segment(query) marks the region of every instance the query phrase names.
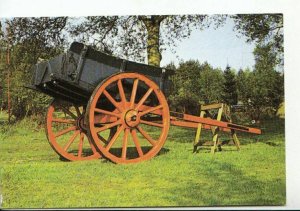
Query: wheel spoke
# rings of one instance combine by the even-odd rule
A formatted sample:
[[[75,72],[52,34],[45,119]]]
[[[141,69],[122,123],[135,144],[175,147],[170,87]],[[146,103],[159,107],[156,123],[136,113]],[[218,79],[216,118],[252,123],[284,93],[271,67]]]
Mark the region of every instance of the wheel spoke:
[[[126,101],[126,97],[124,91],[124,90],[121,79],[119,79],[117,84],[118,86],[121,99],[121,103],[122,102],[124,107],[125,107]]]
[[[126,159],[127,150],[127,146],[128,138],[129,128],[126,128],[124,134],[123,139],[122,154],[122,158],[125,159]]]
[[[136,95],[138,83],[139,81],[139,79],[135,79],[133,85],[131,96],[130,103],[130,104],[131,109],[134,105]]]
[[[98,128],[95,129],[97,134],[98,133],[100,132],[108,129],[121,124],[121,120],[119,120],[113,123],[108,124],[102,127]]]
[[[144,120],[140,120],[140,123],[143,124],[144,124],[157,127],[163,128],[163,124],[152,122]]]
[[[77,137],[80,132],[78,129],[76,132],[75,130],[75,132],[69,140],[67,144],[65,145],[64,150],[64,151],[68,152],[67,151],[70,146],[74,141],[76,137]]]
[[[115,142],[119,136],[121,132],[124,128],[123,124],[122,126],[120,126],[112,138],[108,144],[105,148],[106,151],[109,151],[112,146]]]
[[[96,154],[97,152],[94,145],[89,138],[87,138],[93,152],[93,154]]]
[[[58,118],[54,118],[53,117],[52,122],[64,123],[69,124],[75,124],[75,121],[74,120],[62,119]]]
[[[120,126],[115,126],[117,127],[114,127],[110,129],[110,133],[108,138],[107,140],[109,143],[109,139],[110,141],[111,139],[116,132],[118,127]]]
[[[71,131],[76,130],[76,126],[71,126],[73,127],[70,127],[66,129],[61,131],[55,135],[56,138]]]
[[[84,138],[84,134],[82,133],[80,133],[79,149],[78,152],[78,157],[81,157],[82,156],[83,144]]]
[[[149,88],[148,90],[139,102],[135,108],[137,111],[142,104],[143,106],[143,104],[152,92],[153,90],[153,88]]]
[[[73,119],[77,120],[77,116],[75,115],[70,111],[66,108],[64,107],[60,107],[64,112],[70,115]]]
[[[122,110],[119,106],[118,104],[108,92],[104,89],[103,93],[112,104],[121,112],[122,112]]]
[[[78,117],[82,115],[81,114],[80,110],[78,106],[74,105],[76,112]]]
[[[108,144],[108,141],[103,137],[99,134],[97,134],[99,139],[105,144]]]
[[[140,145],[138,139],[136,132],[136,131],[134,128],[131,132],[131,133],[133,140],[134,143],[136,147],[138,153],[140,157],[144,155]]]
[[[156,141],[151,138],[146,132],[147,131],[145,131],[139,126],[137,126],[138,131],[150,142],[150,145],[151,143],[154,147],[156,145]]]
[[[139,113],[140,116],[143,116],[147,114],[162,108],[164,107],[161,105],[157,105],[159,106],[152,107],[145,111]]]
[[[95,112],[100,113],[101,113],[113,116],[120,117],[120,114],[105,110],[101,109],[95,108]]]
[[[82,118],[85,113],[85,106],[81,106],[78,104],[72,104],[63,100],[54,99],[49,106],[47,114],[46,127],[46,132],[48,140],[51,146],[59,156],[67,160],[72,161],[87,160],[99,158],[100,156],[95,145],[91,145],[93,144],[85,133],[86,131],[82,132],[78,127],[84,126],[79,121],[81,116]],[[85,144],[89,150],[88,154],[85,153]],[[85,142],[89,140],[90,146]]]

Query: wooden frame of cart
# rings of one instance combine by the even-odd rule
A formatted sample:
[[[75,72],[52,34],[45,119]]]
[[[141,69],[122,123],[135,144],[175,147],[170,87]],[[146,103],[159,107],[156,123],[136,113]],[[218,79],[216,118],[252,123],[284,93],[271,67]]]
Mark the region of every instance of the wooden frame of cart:
[[[213,142],[212,152],[216,151],[219,140],[218,131],[230,132],[234,142],[239,150],[239,143],[235,131],[239,131],[256,134],[260,134],[262,130],[243,126],[232,123],[230,116],[225,111],[228,107],[224,104],[218,104],[202,106],[199,116],[173,112],[169,111],[169,106],[166,97],[170,89],[170,82],[169,77],[174,71],[128,61],[104,54],[80,43],[73,43],[69,51],[48,61],[37,64],[33,67],[33,76],[31,88],[43,92],[55,98],[49,107],[46,117],[46,132],[48,140],[51,146],[62,158],[73,161],[78,160],[96,159],[103,157],[115,163],[134,163],[150,159],[156,155],[162,148],[168,136],[170,125],[197,129],[196,138],[194,144],[194,151],[199,145],[199,140],[202,128],[212,130]],[[218,115],[215,120],[209,114],[209,109],[218,109]],[[226,116],[225,121],[221,121],[222,114]]]

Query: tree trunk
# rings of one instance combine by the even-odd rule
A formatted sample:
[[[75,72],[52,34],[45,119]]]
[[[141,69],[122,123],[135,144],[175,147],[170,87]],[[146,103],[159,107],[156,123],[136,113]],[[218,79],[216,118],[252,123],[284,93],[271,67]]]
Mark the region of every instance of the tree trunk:
[[[147,49],[148,63],[149,65],[160,66],[161,56],[161,54],[159,50],[159,32],[160,24],[155,23],[152,25],[149,26],[151,27],[147,27],[148,34],[147,45]]]
[[[159,41],[160,29],[160,23],[164,19],[158,16],[151,16],[151,18],[150,19],[146,18],[143,18],[142,20],[145,25],[147,29],[147,36],[148,34],[147,43],[147,53],[148,63],[149,65],[158,66],[159,68],[161,59],[161,54],[159,50],[160,45]]]

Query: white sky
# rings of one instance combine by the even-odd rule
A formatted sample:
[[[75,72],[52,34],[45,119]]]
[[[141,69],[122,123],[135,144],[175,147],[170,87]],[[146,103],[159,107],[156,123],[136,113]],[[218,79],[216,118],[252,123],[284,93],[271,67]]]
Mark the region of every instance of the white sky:
[[[299,197],[300,193],[300,135],[299,131],[300,119],[300,85],[299,81],[300,75],[300,38],[300,26],[299,22],[300,18],[300,1],[296,0],[212,0],[126,0],[50,0],[0,0],[0,17],[9,17],[16,16],[20,17],[41,16],[76,16],[99,15],[121,15],[142,14],[146,15],[161,14],[225,14],[248,13],[284,13],[285,63],[285,98],[286,120],[286,158],[287,180],[287,205],[279,207],[219,207],[218,209],[232,210],[233,209],[263,210],[278,209],[300,209],[300,203]],[[199,61],[206,60],[209,62],[213,62],[218,66],[224,67],[224,58],[231,54],[232,51],[224,53],[222,49],[218,49],[222,58],[218,58],[219,61],[215,61],[213,53],[209,56],[200,58]],[[187,43],[183,42],[181,48],[189,52],[187,58],[191,58],[195,55],[210,55],[199,51],[194,52],[194,50],[199,49],[193,41],[192,46],[188,47],[188,40]],[[200,46],[205,47],[205,51],[209,52],[210,46],[218,46],[222,44],[218,40],[210,38],[215,42],[210,41],[201,42]],[[234,61],[240,61],[240,55],[236,55],[233,60],[231,56],[228,64],[240,66],[242,64],[234,64]],[[194,35],[189,39],[199,41],[205,38],[205,35]],[[234,40],[231,36],[227,35],[223,38],[226,43],[231,39]],[[245,55],[245,60],[241,63],[246,65],[249,60],[249,66],[251,66],[251,57],[248,61]],[[233,40],[232,48],[237,45]],[[206,207],[202,209],[208,210],[213,208]],[[244,52],[248,55],[249,49]],[[173,58],[167,55],[166,58]]]

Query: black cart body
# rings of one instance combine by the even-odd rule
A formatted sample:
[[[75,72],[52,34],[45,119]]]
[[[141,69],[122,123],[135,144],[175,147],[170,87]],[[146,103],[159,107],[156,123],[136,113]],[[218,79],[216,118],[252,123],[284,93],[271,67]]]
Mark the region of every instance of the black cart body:
[[[61,99],[78,104],[86,104],[97,85],[98,85],[107,78],[119,72],[136,72],[147,76],[157,83],[165,95],[168,96],[170,89],[171,83],[168,76],[174,74],[174,70],[165,69],[134,62],[108,55],[99,51],[95,50],[91,47],[78,42],[74,42],[66,53],[61,54],[47,61],[40,62],[32,67],[33,75],[31,87],[55,98]]]

